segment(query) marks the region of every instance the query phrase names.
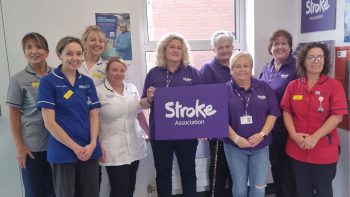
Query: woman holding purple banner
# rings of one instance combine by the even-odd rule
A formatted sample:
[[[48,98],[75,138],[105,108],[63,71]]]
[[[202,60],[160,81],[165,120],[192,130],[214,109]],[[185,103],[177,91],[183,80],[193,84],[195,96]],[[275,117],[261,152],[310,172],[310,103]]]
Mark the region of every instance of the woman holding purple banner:
[[[253,60],[250,54],[246,52],[239,52],[231,57],[230,64],[231,73],[233,79],[227,83],[228,87],[229,106],[229,124],[230,126],[229,137],[224,140],[224,148],[233,183],[232,195],[235,197],[245,197],[249,195],[251,197],[264,197],[265,194],[266,180],[268,174],[269,156],[269,145],[273,139],[270,133],[278,116],[280,115],[280,109],[275,94],[268,84],[252,77]],[[249,192],[247,185],[248,179],[250,184]]]
[[[198,143],[197,139],[181,140],[155,140],[155,129],[154,98],[154,93],[158,87],[166,87],[189,86],[203,84],[200,72],[190,65],[189,45],[182,35],[174,33],[169,33],[160,40],[157,47],[156,62],[155,61],[156,66],[150,70],[146,77],[142,97],[140,103],[143,108],[151,108],[149,119],[150,123],[150,137],[156,171],[156,180],[158,196],[161,197],[169,197],[172,193],[172,174],[173,154],[175,153],[178,163],[181,177],[181,181],[184,197],[192,197],[196,196],[196,184],[195,161],[196,152]]]

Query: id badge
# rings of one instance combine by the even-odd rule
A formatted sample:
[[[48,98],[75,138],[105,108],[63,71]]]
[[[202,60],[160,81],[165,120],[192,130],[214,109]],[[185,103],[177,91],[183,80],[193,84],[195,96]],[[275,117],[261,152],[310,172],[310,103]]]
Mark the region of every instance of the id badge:
[[[241,125],[253,124],[251,123],[253,123],[252,120],[252,116],[246,115],[242,116],[240,118]]]

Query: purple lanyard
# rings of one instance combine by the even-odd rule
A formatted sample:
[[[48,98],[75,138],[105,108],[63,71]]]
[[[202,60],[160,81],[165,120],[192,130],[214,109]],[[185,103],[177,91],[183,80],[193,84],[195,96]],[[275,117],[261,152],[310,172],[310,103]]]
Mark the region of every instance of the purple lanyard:
[[[274,65],[271,70],[271,71],[275,73],[270,77],[268,82],[271,83],[269,82],[273,82],[272,81],[276,76],[279,71],[282,67],[284,65],[281,65],[275,72]]]
[[[169,74],[171,73],[167,70],[166,79],[166,87],[170,87],[169,86],[173,77],[173,74]]]
[[[249,105],[250,98],[252,94],[253,88],[252,89],[247,99],[246,104],[244,107],[245,115],[245,116],[249,115],[247,113],[247,109]],[[242,102],[243,106],[244,104],[244,100],[240,93],[238,92],[236,88],[234,88],[235,91],[240,98]]]

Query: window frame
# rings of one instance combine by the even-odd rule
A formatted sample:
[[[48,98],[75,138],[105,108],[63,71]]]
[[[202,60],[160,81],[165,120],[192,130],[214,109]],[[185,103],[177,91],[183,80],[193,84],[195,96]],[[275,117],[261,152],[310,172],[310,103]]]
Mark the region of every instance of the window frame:
[[[245,25],[245,14],[244,16],[245,5],[244,0],[235,0],[235,14],[236,34],[236,38],[234,41],[234,49],[242,50],[245,46],[243,41],[245,40],[244,36],[245,34],[244,30],[245,28],[244,23]],[[144,59],[146,59],[146,52],[151,52],[156,51],[156,49],[157,41],[149,41],[148,23],[147,10],[147,4],[151,1],[149,0],[142,0],[142,19],[143,23],[142,27],[143,31],[144,49],[142,52],[143,53],[145,57]],[[212,50],[212,47],[210,43],[210,38],[209,36],[207,40],[187,40],[190,46],[191,50],[198,51],[205,51]]]

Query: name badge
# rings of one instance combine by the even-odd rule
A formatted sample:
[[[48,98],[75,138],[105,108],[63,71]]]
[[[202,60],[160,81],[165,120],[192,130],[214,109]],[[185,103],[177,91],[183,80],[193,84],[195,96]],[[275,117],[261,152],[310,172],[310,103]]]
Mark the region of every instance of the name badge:
[[[246,115],[242,116],[240,118],[241,125],[253,124],[251,123],[253,123],[252,120],[252,116]]]
[[[293,98],[293,100],[302,100],[303,99],[303,95],[294,95]]]
[[[68,90],[64,95],[63,97],[66,99],[68,99],[72,96],[73,92],[74,91]]]
[[[32,84],[32,87],[36,88],[39,87],[39,82],[37,81],[33,82],[32,82],[31,86]]]
[[[98,73],[95,72],[95,74],[94,72],[92,76],[97,79],[101,79],[103,77],[102,74]]]
[[[281,74],[281,78],[285,79],[288,78],[289,75],[287,74]]]

